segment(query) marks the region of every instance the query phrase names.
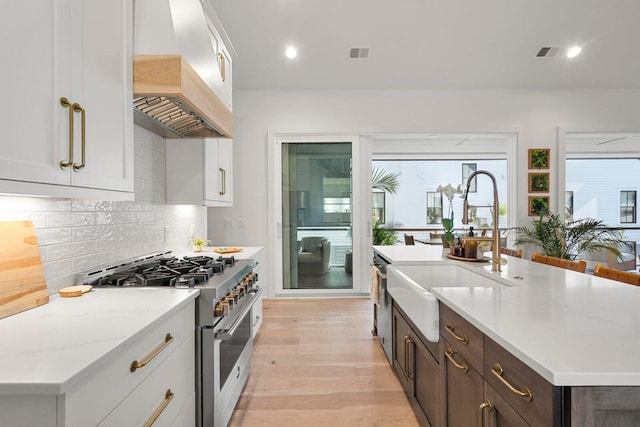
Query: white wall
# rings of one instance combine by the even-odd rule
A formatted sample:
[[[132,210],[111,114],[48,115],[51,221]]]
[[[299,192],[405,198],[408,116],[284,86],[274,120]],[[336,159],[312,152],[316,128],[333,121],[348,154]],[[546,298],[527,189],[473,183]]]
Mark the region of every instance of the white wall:
[[[576,131],[581,129],[610,131],[638,129],[638,112],[640,108],[640,91],[368,91],[238,91],[234,93],[234,207],[209,209],[209,237],[218,244],[264,246],[271,264],[273,260],[268,239],[268,191],[269,184],[267,157],[267,132],[354,133],[358,134],[412,132],[516,132],[518,136],[518,213],[517,224],[527,224],[527,148],[551,148],[551,208],[556,209],[558,164],[557,127],[561,126]],[[246,221],[246,228],[238,228],[238,220]],[[269,278],[273,282],[273,269],[268,268]]]
[[[135,184],[136,202],[126,202],[38,198],[0,195],[0,221],[31,220],[35,227],[49,293],[56,293],[59,288],[75,284],[77,274],[100,265],[129,260],[143,255],[169,250],[179,254],[190,250],[190,225],[194,224],[196,235],[205,236],[206,217],[204,208],[199,206],[179,206],[165,205],[165,139],[137,126],[135,132]],[[165,243],[165,226],[169,227],[169,238]]]

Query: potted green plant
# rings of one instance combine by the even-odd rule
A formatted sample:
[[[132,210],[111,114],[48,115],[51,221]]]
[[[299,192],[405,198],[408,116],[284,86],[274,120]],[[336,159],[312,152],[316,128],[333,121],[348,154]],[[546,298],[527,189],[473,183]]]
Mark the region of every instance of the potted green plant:
[[[620,258],[621,254],[617,247],[622,240],[623,234],[621,229],[606,226],[603,221],[591,218],[563,221],[558,214],[548,211],[540,214],[539,218],[532,220],[532,227],[524,226],[514,227],[517,234],[515,246],[531,245],[537,248],[540,253],[549,256],[571,260],[577,259],[581,254],[604,250],[609,251]]]
[[[399,183],[398,179],[399,173],[388,172],[382,168],[378,167],[374,167],[372,171],[372,188],[384,191],[395,195],[399,187]],[[393,228],[387,228],[385,224],[381,224],[378,220],[374,219],[372,230],[372,245],[394,245],[398,240],[396,232]]]
[[[396,232],[393,228],[387,228],[384,224],[380,224],[377,220],[373,222],[372,245],[393,245],[398,242],[398,238]]]
[[[192,242],[194,252],[202,252],[207,246],[210,242],[209,240],[200,238],[193,238],[191,242]]]

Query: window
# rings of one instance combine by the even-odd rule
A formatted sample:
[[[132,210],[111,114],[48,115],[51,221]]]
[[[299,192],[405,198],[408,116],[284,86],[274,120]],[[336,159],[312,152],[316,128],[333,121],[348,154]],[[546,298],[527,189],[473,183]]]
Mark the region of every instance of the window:
[[[440,224],[442,221],[442,193],[436,192],[427,192],[427,210],[426,208],[427,216],[427,224]]]
[[[477,171],[477,163],[462,163],[462,186],[464,191],[466,189],[466,185],[468,178],[473,172]],[[474,178],[470,184],[469,188],[469,192],[474,193],[477,191],[477,178]]]
[[[385,216],[385,192],[373,192],[373,204],[372,202],[373,210],[373,214],[372,218],[374,223],[376,222],[383,225],[386,221]]]
[[[573,191],[566,191],[565,194],[565,211],[566,219],[570,221],[571,221],[573,217],[574,203],[574,199],[573,201],[574,196]]]
[[[636,191],[620,191],[620,223],[636,223]]]
[[[323,201],[324,223],[348,223],[351,211],[351,198],[350,189],[351,179],[339,177],[338,178],[330,177],[323,177],[324,196]]]

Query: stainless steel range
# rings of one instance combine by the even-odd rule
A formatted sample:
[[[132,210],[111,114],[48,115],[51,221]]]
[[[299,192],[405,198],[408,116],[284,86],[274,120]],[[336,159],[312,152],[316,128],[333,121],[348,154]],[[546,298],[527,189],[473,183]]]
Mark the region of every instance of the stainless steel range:
[[[177,258],[165,253],[145,257],[117,266],[94,270],[84,274],[82,283],[107,288],[119,288],[149,286],[171,286],[177,288],[195,288],[200,290],[196,308],[196,382],[197,400],[196,419],[198,427],[222,427],[227,425],[248,377],[253,349],[253,327],[251,310],[263,291],[257,284],[257,274],[253,272],[254,260],[237,260],[232,257],[219,257],[201,256]]]

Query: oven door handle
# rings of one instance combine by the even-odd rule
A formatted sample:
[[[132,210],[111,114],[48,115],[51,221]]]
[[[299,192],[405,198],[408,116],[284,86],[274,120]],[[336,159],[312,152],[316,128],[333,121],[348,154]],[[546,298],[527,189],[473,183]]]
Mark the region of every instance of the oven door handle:
[[[258,289],[254,292],[251,293],[255,295],[252,297],[253,301],[249,304],[244,307],[240,315],[238,315],[236,319],[229,329],[221,329],[214,332],[214,339],[221,340],[227,340],[231,339],[234,334],[244,318],[251,309],[256,301],[261,295],[264,289],[260,288],[256,288]]]

